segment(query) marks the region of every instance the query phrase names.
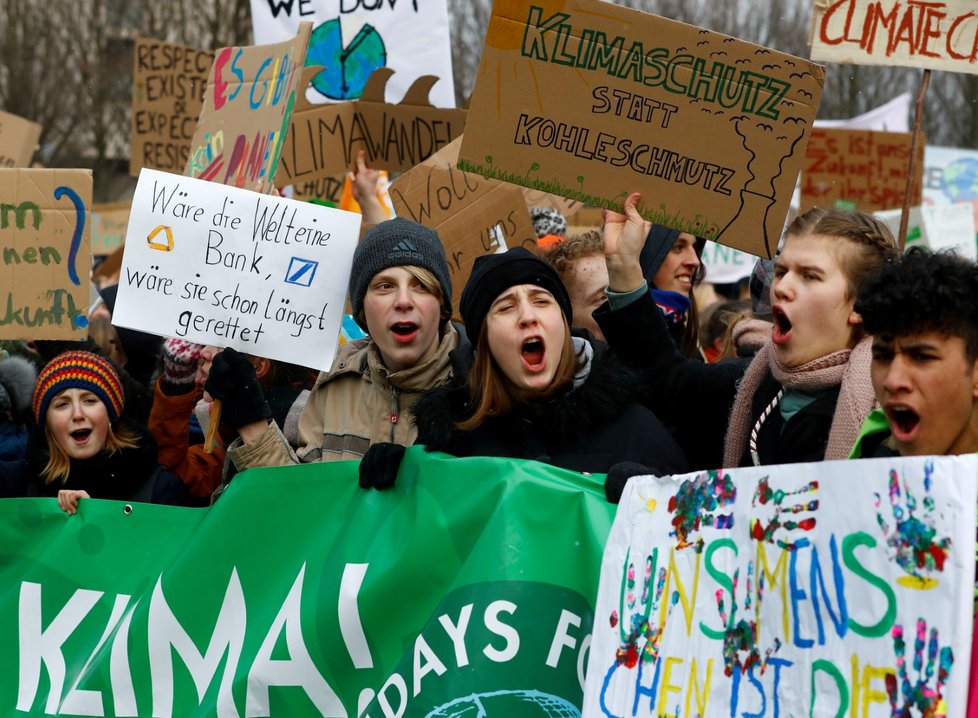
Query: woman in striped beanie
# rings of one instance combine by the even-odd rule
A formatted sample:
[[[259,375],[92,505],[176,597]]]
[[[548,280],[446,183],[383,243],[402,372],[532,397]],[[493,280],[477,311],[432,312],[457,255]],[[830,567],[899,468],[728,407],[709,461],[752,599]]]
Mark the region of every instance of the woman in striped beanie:
[[[157,460],[157,447],[147,429],[124,416],[125,400],[120,377],[108,360],[94,353],[83,351],[69,351],[55,357],[39,373],[31,404],[38,425],[28,445],[28,471],[37,494],[57,496],[60,507],[71,515],[76,512],[80,498],[100,498],[186,505],[191,503],[183,485],[176,477],[160,469]]]

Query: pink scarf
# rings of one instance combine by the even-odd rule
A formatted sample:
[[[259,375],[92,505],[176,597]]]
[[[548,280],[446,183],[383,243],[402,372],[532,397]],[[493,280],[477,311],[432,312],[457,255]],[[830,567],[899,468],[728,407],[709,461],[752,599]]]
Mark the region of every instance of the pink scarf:
[[[785,388],[814,392],[840,385],[840,391],[830,431],[824,460],[847,459],[865,419],[876,404],[870,374],[872,340],[867,335],[852,349],[835,352],[794,368],[785,367],[778,359],[772,340],[768,340],[753,359],[740,383],[728,423],[724,452],[724,467],[737,467],[747,445],[750,432],[756,418],[752,416],[753,397],[769,373]]]

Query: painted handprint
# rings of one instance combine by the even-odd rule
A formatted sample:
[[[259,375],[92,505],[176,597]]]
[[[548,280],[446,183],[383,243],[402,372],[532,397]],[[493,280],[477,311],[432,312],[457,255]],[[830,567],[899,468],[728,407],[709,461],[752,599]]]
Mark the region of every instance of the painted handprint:
[[[724,514],[718,513],[718,509],[733,505],[736,500],[736,489],[730,476],[721,470],[713,470],[699,474],[695,479],[683,481],[676,494],[669,499],[668,510],[673,514],[672,523],[674,530],[673,534],[678,539],[677,548],[682,549],[694,546],[697,552],[702,551],[704,544],[702,537],[692,544],[689,539],[691,533],[698,530],[703,526],[712,526],[718,529],[731,529],[734,524],[734,517],[731,513]]]
[[[933,718],[946,715],[946,708],[943,696],[951,671],[954,659],[953,652],[949,645],[939,649],[939,636],[937,628],[932,627],[926,645],[926,668],[923,664],[927,624],[922,617],[918,622],[914,648],[913,669],[917,675],[916,683],[909,679],[905,653],[906,647],[903,625],[893,625],[892,634],[896,659],[896,674],[889,673],[886,677],[886,688],[893,717],[908,718],[912,715],[920,715],[924,718]],[[936,670],[936,685],[931,686]],[[912,714],[910,709],[916,709],[916,713]]]
[[[741,674],[745,673],[757,664],[763,673],[772,654],[779,650],[781,643],[776,636],[773,644],[767,648],[762,659],[758,643],[758,623],[757,618],[763,598],[763,577],[761,577],[757,598],[757,606],[752,614],[753,579],[754,567],[753,561],[749,561],[747,568],[746,593],[741,607],[742,617],[738,619],[738,608],[737,597],[740,569],[736,570],[732,578],[731,603],[729,614],[726,608],[723,589],[718,589],[715,595],[719,615],[723,624],[723,646],[724,672],[727,677],[732,676],[736,668]]]
[[[896,579],[901,585],[912,588],[929,589],[937,585],[937,579],[923,574],[942,571],[950,551],[951,539],[945,536],[938,536],[935,524],[935,502],[930,492],[934,467],[932,460],[925,463],[923,510],[919,516],[914,514],[918,509],[917,500],[904,480],[902,490],[899,476],[895,469],[891,469],[889,481],[889,496],[894,522],[892,526],[886,521],[881,511],[881,496],[876,494],[877,521],[890,548],[895,554],[895,560],[907,575]]]
[[[658,561],[658,549],[654,549],[646,558],[643,578],[640,586],[636,581],[635,563],[630,560],[630,552],[626,554],[619,601],[619,611],[613,611],[610,620],[611,628],[619,626],[620,644],[616,654],[616,664],[632,669],[641,661],[646,664],[657,661],[663,628],[656,622],[655,613],[660,606],[666,578],[666,566],[661,566],[653,588],[653,581]]]
[[[814,512],[818,509],[819,501],[815,498],[803,499],[797,503],[784,503],[791,497],[817,494],[819,486],[817,481],[813,481],[799,488],[792,490],[772,489],[768,477],[763,477],[759,482],[752,501],[752,516],[750,524],[751,537],[756,540],[774,544],[788,550],[793,550],[795,546],[792,534],[798,531],[810,531],[816,527],[816,519],[811,516],[799,518],[798,514]],[[762,517],[755,514],[767,509],[767,515]]]

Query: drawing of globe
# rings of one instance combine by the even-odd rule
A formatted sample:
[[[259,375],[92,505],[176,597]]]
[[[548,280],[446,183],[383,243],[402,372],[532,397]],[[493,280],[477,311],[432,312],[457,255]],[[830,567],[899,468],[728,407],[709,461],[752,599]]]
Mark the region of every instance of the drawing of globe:
[[[476,694],[456,699],[437,708],[428,713],[426,718],[484,718],[491,716],[510,718],[580,718],[581,714],[578,708],[562,698],[535,690],[513,690]]]
[[[978,159],[968,157],[955,160],[945,168],[941,182],[943,192],[954,202],[978,200]]]
[[[359,98],[369,77],[375,70],[386,66],[387,58],[385,43],[376,29],[365,23],[347,46],[343,47],[340,18],[334,18],[319,25],[312,31],[306,61],[307,66],[319,65],[325,68],[312,79],[312,86],[323,95],[335,100],[349,100]]]

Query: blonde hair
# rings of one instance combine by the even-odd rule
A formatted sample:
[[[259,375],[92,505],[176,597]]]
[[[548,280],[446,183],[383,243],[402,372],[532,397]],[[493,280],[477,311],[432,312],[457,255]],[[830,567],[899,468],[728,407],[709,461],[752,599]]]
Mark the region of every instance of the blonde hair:
[[[59,481],[63,484],[67,482],[71,467],[71,461],[54,439],[47,421],[45,419],[45,437],[49,455],[47,463],[41,472],[41,477],[47,485]],[[109,455],[114,454],[123,449],[136,448],[139,444],[137,435],[127,428],[123,427],[115,431],[110,423],[107,429],[106,439],[102,450]]]
[[[483,322],[477,342],[475,356],[468,382],[470,405],[474,407],[471,416],[455,425],[461,430],[468,431],[478,428],[487,418],[505,416],[511,412],[514,404],[526,403],[551,397],[562,391],[572,382],[578,366],[567,318],[562,313],[564,336],[560,360],[553,377],[544,389],[529,391],[516,387],[505,375],[492,355],[488,339],[488,322]]]
[[[412,265],[408,265],[403,268],[416,279],[431,293],[436,296],[441,306],[441,318],[443,322],[451,317],[452,310],[451,306],[445,306],[444,297],[441,286],[434,274],[428,269]]]

